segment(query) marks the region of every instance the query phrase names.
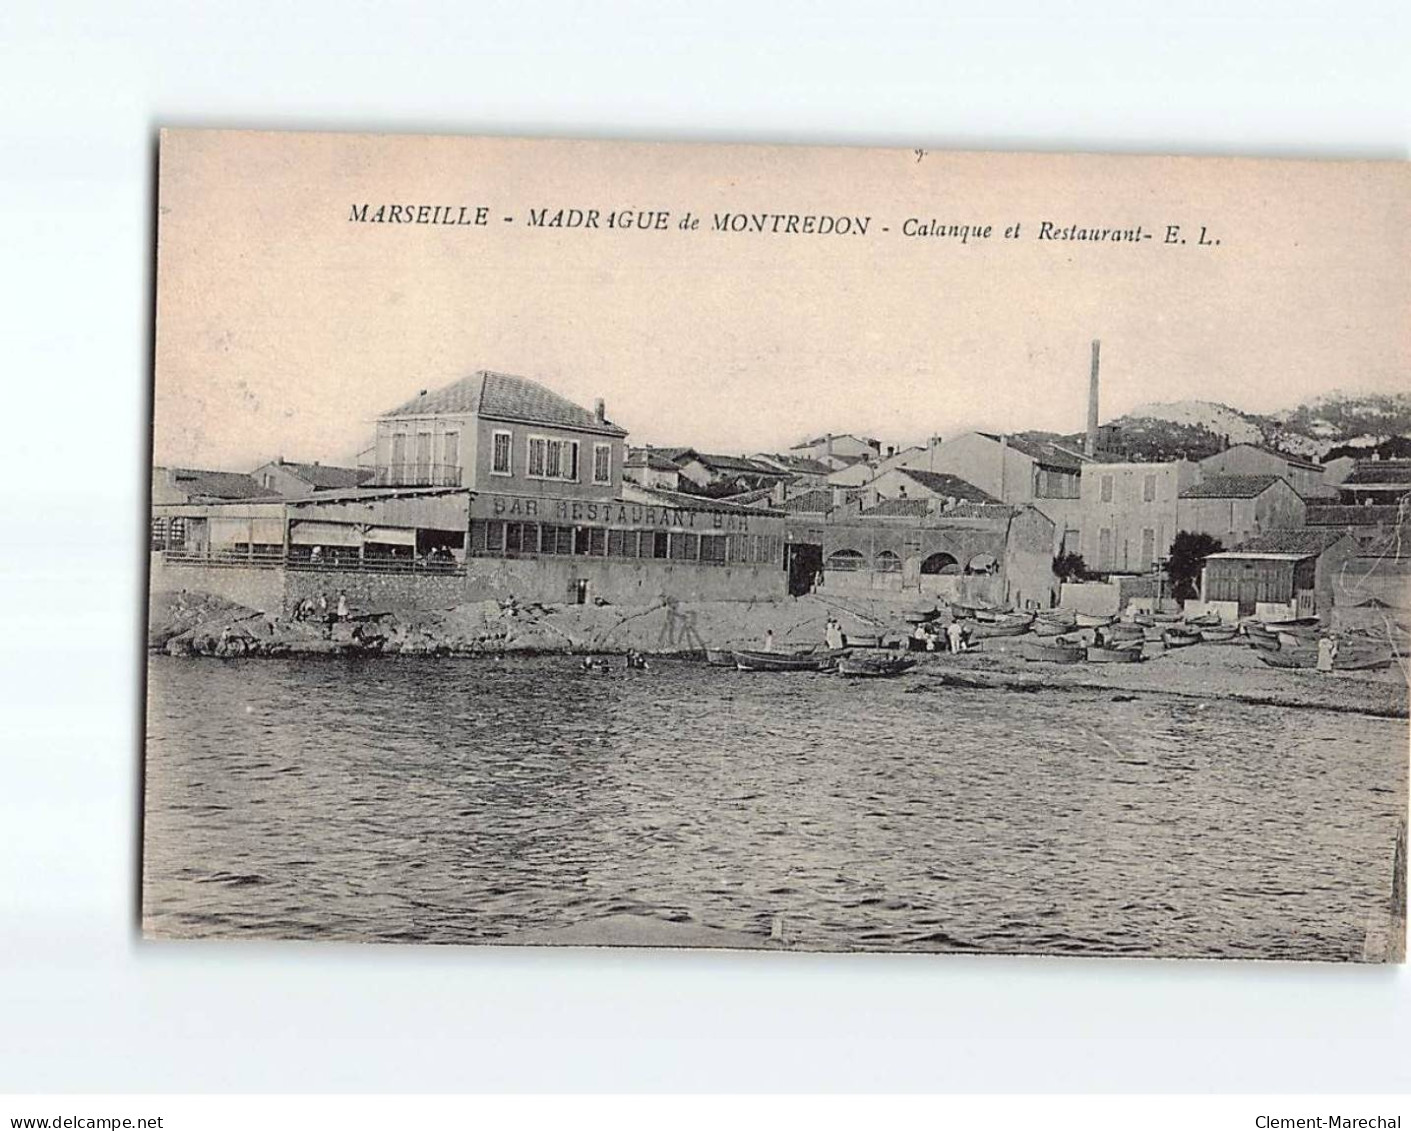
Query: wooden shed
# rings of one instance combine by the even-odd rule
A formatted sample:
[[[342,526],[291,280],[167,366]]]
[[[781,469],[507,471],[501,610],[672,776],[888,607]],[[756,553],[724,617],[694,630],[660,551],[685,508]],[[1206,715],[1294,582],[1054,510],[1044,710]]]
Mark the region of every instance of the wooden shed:
[[[1339,530],[1301,528],[1276,531],[1207,558],[1202,580],[1202,600],[1214,602],[1238,602],[1240,616],[1254,615],[1257,605],[1287,605],[1296,616],[1329,615],[1333,602],[1333,583],[1336,572],[1357,549],[1354,540]]]

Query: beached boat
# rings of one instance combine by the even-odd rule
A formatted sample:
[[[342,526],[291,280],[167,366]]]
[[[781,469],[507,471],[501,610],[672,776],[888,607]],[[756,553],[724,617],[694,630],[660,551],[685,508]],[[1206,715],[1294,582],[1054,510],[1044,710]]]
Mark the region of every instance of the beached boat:
[[[1079,612],[1075,614],[1075,624],[1081,628],[1092,628],[1105,627],[1115,622],[1116,617],[1112,616],[1103,616]]]
[[[752,650],[737,650],[732,653],[737,669],[745,671],[766,671],[775,672],[808,671],[830,671],[840,657],[847,654],[847,649],[815,649],[798,652],[783,652]]]
[[[1320,619],[1315,616],[1306,617],[1252,622],[1258,624],[1270,631],[1276,632],[1281,631],[1296,631],[1302,629],[1317,629],[1321,623]]]
[[[1202,641],[1201,631],[1176,626],[1165,628],[1162,634],[1162,641],[1168,649],[1184,647],[1196,644]]]
[[[1237,643],[1238,631],[1236,626],[1231,626],[1207,627],[1201,628],[1200,635],[1202,642],[1210,644],[1218,644]]]
[[[1098,663],[1131,663],[1140,662],[1143,658],[1142,642],[1106,647],[1098,646],[1089,647],[1086,651],[1086,657],[1089,662]]]
[[[1134,621],[1144,626],[1159,625],[1170,625],[1181,621],[1183,616],[1179,613],[1156,612],[1148,610],[1142,610],[1134,613]]]
[[[1146,628],[1138,624],[1117,622],[1103,628],[1103,633],[1108,641],[1124,641],[1145,639]]]
[[[1372,650],[1346,649],[1339,652],[1333,661],[1333,670],[1338,671],[1359,671],[1382,670],[1389,668],[1393,661],[1392,653],[1386,651]],[[1259,658],[1268,666],[1281,669],[1315,670],[1318,658],[1316,649],[1300,648],[1298,649],[1260,652]]]
[[[856,635],[849,633],[845,635],[846,646],[850,649],[879,649],[883,647],[883,641],[882,636],[873,634],[869,635]]]
[[[1003,606],[955,601],[948,602],[953,617],[960,619],[991,619],[1009,614],[1013,612],[1012,606]]]
[[[1082,646],[1059,643],[1051,639],[1024,641],[1019,654],[1028,662],[1046,662],[1060,664],[1074,664],[1082,662],[1086,657],[1086,649]]]
[[[837,659],[836,670],[839,675],[852,678],[884,678],[898,676],[914,667],[916,661],[904,657],[859,656],[849,655]]]
[[[965,626],[972,639],[981,639],[1017,636],[1027,633],[1033,624],[1034,618],[1031,614],[1017,614],[993,621],[972,621]]]
[[[733,652],[727,649],[718,649],[706,648],[706,662],[711,666],[735,668],[736,664]]]
[[[1221,623],[1221,619],[1218,613],[1208,613],[1202,615],[1185,618],[1184,625],[1188,628],[1200,629],[1218,627]]]
[[[939,608],[933,607],[909,610],[903,613],[902,618],[906,623],[915,624],[926,623],[936,618],[939,614]]]

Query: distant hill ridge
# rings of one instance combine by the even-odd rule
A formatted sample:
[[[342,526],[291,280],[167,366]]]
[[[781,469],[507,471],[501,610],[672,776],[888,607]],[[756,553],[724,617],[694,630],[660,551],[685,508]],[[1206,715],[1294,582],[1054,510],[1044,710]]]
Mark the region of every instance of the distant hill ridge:
[[[1129,446],[1134,443],[1138,449],[1217,449],[1224,444],[1253,443],[1320,460],[1336,449],[1338,454],[1369,453],[1397,437],[1411,437],[1411,394],[1350,394],[1336,391],[1286,411],[1268,415],[1251,414],[1216,402],[1197,400],[1145,404],[1111,423],[1120,427]]]

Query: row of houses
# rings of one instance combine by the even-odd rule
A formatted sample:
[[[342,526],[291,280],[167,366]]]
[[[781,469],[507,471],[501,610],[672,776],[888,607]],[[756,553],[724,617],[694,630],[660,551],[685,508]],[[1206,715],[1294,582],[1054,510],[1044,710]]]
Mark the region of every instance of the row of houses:
[[[1400,530],[1411,465],[1325,469],[1285,453],[1240,443],[1199,461],[1118,462],[1052,438],[975,432],[898,450],[852,434],[823,434],[782,452],[723,455],[685,447],[628,447],[626,430],[611,420],[602,401],[586,409],[523,377],[484,369],[436,390],[425,390],[380,416],[362,466],[338,467],[279,459],[244,473],[181,468],[154,468],[152,545],[165,568],[203,570],[237,588],[250,569],[278,573],[285,592],[319,570],[422,576],[439,596],[449,584],[459,595],[554,600],[638,600],[652,596],[765,598],[817,589],[914,591],[1045,606],[1058,599],[1053,557],[1076,552],[1099,574],[1158,573],[1178,530],[1210,534],[1231,552],[1284,532],[1313,530],[1324,550],[1346,537],[1356,554],[1372,551]]]

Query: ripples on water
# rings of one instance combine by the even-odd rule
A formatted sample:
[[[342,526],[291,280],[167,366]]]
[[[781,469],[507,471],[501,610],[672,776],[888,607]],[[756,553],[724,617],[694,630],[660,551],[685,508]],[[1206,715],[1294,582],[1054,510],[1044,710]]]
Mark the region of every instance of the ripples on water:
[[[808,948],[1359,959],[1368,917],[1387,905],[1394,830],[1405,788],[1405,722],[1148,696],[1121,703],[1102,693],[1013,694],[933,688],[927,677],[855,682],[822,675],[752,675],[683,662],[655,662],[651,671],[583,675],[570,657],[514,660],[196,661],[155,658],[151,661],[143,897],[148,927],[159,934],[475,942],[625,913],[766,934],[781,914],[791,942]]]

